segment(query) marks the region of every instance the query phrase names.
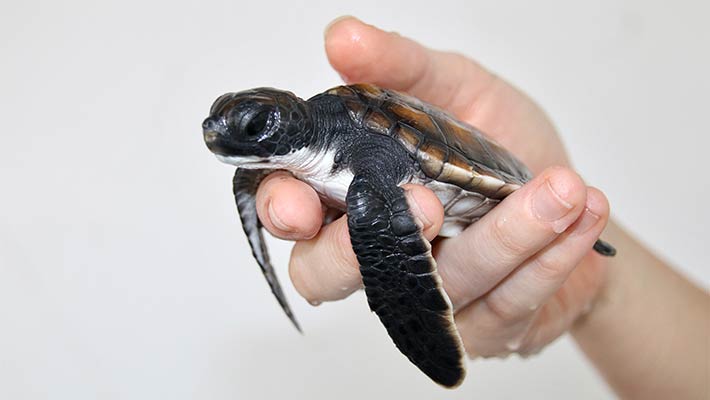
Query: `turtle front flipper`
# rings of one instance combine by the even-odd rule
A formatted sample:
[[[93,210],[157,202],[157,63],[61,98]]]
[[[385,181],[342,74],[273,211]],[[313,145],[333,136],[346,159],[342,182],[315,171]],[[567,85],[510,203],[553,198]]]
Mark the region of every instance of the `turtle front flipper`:
[[[366,293],[370,307],[378,316],[396,345],[405,356],[434,381],[446,387],[457,387],[465,377],[464,351],[460,337],[455,327],[451,304],[442,287],[431,252],[431,248],[411,214],[403,191],[384,170],[374,168],[355,175],[347,195],[348,224],[352,245],[358,259]]]
[[[268,170],[259,170],[237,169],[233,179],[233,190],[243,229],[248,239],[253,255],[260,267],[275,297],[283,310],[299,332],[301,332],[300,326],[290,308],[271,263],[262,231],[262,225],[258,217],[256,207],[256,192],[262,179],[272,171]]]

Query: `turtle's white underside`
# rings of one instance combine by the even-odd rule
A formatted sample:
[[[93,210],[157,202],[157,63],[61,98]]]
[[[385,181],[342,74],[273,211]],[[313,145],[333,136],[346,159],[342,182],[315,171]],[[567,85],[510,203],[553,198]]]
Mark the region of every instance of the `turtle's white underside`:
[[[331,151],[316,154],[308,149],[303,149],[284,156],[270,158],[267,163],[256,157],[236,157],[216,156],[220,161],[243,168],[258,169],[288,170],[297,178],[307,183],[313,187],[327,206],[345,211],[345,200],[349,186],[353,178],[352,172],[346,168],[333,172],[335,152]],[[475,222],[493,208],[500,201],[491,199],[481,194],[464,190],[458,186],[412,175],[403,180],[400,184],[412,183],[421,184],[433,191],[442,203],[445,212],[444,223],[439,234],[440,236],[449,237],[455,236],[468,226]]]

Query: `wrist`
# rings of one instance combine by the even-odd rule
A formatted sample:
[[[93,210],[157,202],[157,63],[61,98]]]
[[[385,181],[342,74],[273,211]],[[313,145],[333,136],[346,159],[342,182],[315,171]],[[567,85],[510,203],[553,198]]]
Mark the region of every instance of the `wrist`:
[[[609,314],[615,305],[627,304],[625,292],[629,290],[629,285],[625,284],[625,280],[629,278],[629,271],[625,266],[630,245],[635,244],[631,238],[611,219],[601,237],[620,250],[617,256],[608,258],[595,255],[600,265],[594,267],[603,269],[601,282],[597,291],[590,303],[590,307],[574,322],[572,329],[573,336],[584,331],[603,321],[605,315]]]
[[[625,398],[661,399],[668,398],[699,398],[706,372],[703,366],[707,357],[700,350],[707,341],[707,326],[710,322],[710,305],[706,293],[692,284],[656,257],[650,251],[635,240],[615,223],[611,222],[604,236],[619,249],[618,255],[609,261],[607,275],[591,311],[576,322],[571,331],[573,337],[581,349],[619,396]]]

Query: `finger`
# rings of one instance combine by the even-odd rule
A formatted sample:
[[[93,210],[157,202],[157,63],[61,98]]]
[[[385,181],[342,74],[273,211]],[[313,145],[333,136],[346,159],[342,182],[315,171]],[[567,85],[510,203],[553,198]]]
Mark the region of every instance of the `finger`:
[[[457,117],[475,126],[502,144],[527,163],[535,172],[550,164],[564,165],[569,164],[563,151],[550,155],[544,146],[528,146],[529,141],[515,140],[523,135],[530,139],[545,143],[555,139],[555,130],[544,112],[527,96],[477,63],[460,54],[430,50],[412,40],[391,32],[386,32],[351,17],[344,17],[334,21],[325,31],[325,48],[330,63],[348,83],[367,82],[405,92],[453,113]]]
[[[411,40],[395,33],[383,31],[371,25],[367,25],[353,17],[343,17],[332,22],[325,31],[325,48],[330,63],[341,75],[346,82],[368,82],[398,90],[407,92],[428,102],[450,110],[461,117],[466,116],[473,101],[484,92],[496,81],[495,76],[474,62],[458,54],[441,52],[430,50]]]
[[[512,194],[480,220],[465,230],[458,236],[439,243],[435,250],[445,288],[456,308],[462,307],[490,290],[528,258],[542,249],[573,224],[584,208],[586,197],[586,186],[577,174],[566,168],[554,167],[546,170],[540,175]]]
[[[511,319],[521,315],[526,315],[544,303],[558,290],[585,255],[591,251],[592,246],[605,226],[609,216],[609,206],[605,196],[598,189],[588,188],[586,206],[584,211],[573,226],[543,250],[525,262],[499,285],[486,295],[486,300],[493,309],[500,315]]]
[[[358,263],[350,242],[347,223],[347,217],[343,216],[334,222],[323,227],[314,238],[297,242],[293,249],[289,266],[290,276],[297,291],[312,304],[345,298],[361,286],[361,280]],[[430,240],[436,237],[443,222],[443,209],[437,197],[430,190],[418,185],[404,185],[405,192],[412,214],[422,229],[426,238]]]
[[[294,240],[311,238],[316,235],[322,224],[323,215],[320,201],[316,192],[307,184],[296,179],[286,172],[276,171],[265,178],[260,184],[256,198],[258,216],[264,227],[273,235],[280,238]]]
[[[431,190],[420,185],[410,184],[406,184],[401,187],[405,190],[405,195],[407,199],[410,211],[420,227],[427,240],[433,240],[438,234],[443,224],[444,214],[444,209],[439,199]]]
[[[469,348],[478,355],[489,356],[509,352],[531,352],[550,341],[566,330],[581,311],[588,300],[581,292],[571,295],[561,290],[570,275],[580,262],[591,250],[594,241],[598,238],[608,219],[609,207],[605,196],[596,189],[589,187],[585,209],[572,226],[541,251],[526,261],[502,282],[480,299],[457,312],[457,325]],[[546,309],[539,317],[554,314],[554,319],[538,325],[547,327],[530,335],[526,328],[531,325],[543,303]]]
[[[330,301],[345,298],[356,290],[360,285],[360,278],[357,259],[351,247],[347,225],[347,216],[343,216],[335,221],[323,227],[312,239],[299,241],[293,246],[289,264],[289,275],[297,292],[312,305],[317,305],[324,301]]]
[[[535,330],[530,338],[526,340],[526,347],[520,350],[527,354],[532,354],[570,328],[579,317],[592,309],[594,301],[607,276],[604,270],[608,267],[608,260],[593,251],[587,251],[584,257],[571,272],[566,279],[562,287],[543,306],[539,315],[535,317]],[[599,210],[608,209],[608,203],[605,196],[596,189],[590,188],[590,196],[593,200],[588,201],[588,208],[595,209],[591,204],[598,200]],[[602,218],[602,225],[606,224],[609,218],[607,213],[605,218]]]

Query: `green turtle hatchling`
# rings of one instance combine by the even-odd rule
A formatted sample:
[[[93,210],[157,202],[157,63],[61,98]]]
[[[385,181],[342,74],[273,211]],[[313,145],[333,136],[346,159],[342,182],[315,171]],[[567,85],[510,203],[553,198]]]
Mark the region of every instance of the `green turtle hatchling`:
[[[437,195],[446,211],[440,236],[454,236],[483,216],[507,196],[531,179],[530,171],[510,153],[469,125],[432,106],[406,95],[367,84],[358,84],[332,88],[307,100],[300,99],[290,92],[269,88],[260,88],[223,95],[215,101],[202,127],[205,144],[221,161],[236,166],[233,188],[241,221],[255,258],[279,303],[296,327],[300,329],[286,300],[270,262],[256,210],[255,197],[260,180],[273,170],[286,170],[313,187],[327,206],[346,212],[352,246],[358,260],[369,306],[378,316],[397,347],[414,364],[433,380],[446,387],[459,386],[465,375],[463,345],[454,323],[451,303],[442,287],[430,246],[412,217],[401,185],[408,183],[424,185]],[[593,248],[602,255],[613,256],[616,249],[599,239]]]

